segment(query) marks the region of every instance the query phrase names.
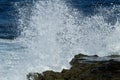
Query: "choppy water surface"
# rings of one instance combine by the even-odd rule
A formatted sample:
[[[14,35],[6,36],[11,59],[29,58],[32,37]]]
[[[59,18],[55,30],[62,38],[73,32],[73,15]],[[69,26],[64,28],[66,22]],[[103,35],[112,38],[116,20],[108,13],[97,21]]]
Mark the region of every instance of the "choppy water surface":
[[[96,54],[102,56],[113,54],[120,54],[120,46],[119,48],[120,42],[120,8],[119,3],[120,5],[120,0],[115,1],[113,0],[85,0],[87,1],[81,0],[69,0],[71,1],[65,0],[34,0],[28,1],[10,0],[12,1],[5,0],[1,0],[0,3],[0,59],[0,80],[26,80],[26,74],[30,72],[41,72],[45,70],[51,69],[54,70],[59,71],[63,68],[68,68],[70,67],[68,62],[71,60],[74,55],[79,53],[83,53],[91,55]]]

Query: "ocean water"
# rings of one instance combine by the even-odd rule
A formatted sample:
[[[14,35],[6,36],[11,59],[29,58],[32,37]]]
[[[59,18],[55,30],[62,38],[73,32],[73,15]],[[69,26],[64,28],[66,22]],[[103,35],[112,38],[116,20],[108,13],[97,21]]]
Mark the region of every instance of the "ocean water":
[[[92,55],[96,54],[100,56],[104,56],[112,54],[120,54],[120,34],[120,0],[0,0],[0,80],[27,80],[26,78],[26,74],[30,72],[41,72],[47,70],[61,71],[64,68],[70,68],[69,62],[73,57],[75,54],[82,53]]]

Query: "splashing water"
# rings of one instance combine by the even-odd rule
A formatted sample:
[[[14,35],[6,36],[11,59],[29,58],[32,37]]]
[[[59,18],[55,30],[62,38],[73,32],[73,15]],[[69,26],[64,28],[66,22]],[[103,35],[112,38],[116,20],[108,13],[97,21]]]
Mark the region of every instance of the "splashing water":
[[[117,53],[119,54],[120,49],[119,44],[120,46],[120,35],[119,37],[120,29],[120,14],[115,12],[120,10],[120,6],[113,6],[112,9],[108,10],[108,8],[100,8],[98,9],[99,13],[96,14],[89,17],[90,16],[84,16],[82,12],[83,11],[78,11],[77,9],[73,9],[66,5],[65,1],[57,0],[48,0],[46,1],[38,1],[33,3],[35,4],[31,7],[23,7],[18,9],[19,11],[19,15],[17,15],[21,18],[18,20],[19,27],[22,32],[21,31],[21,36],[20,36],[16,39],[12,41],[6,40],[0,40],[0,50],[1,48],[0,55],[0,63],[3,65],[0,65],[0,80],[26,80],[26,76],[24,76],[30,72],[41,72],[49,69],[59,71],[63,68],[69,68],[70,66],[68,62],[70,61],[75,54],[82,53],[91,54],[89,55],[97,54],[101,56],[109,55],[111,53]],[[111,20],[113,21],[108,21]]]

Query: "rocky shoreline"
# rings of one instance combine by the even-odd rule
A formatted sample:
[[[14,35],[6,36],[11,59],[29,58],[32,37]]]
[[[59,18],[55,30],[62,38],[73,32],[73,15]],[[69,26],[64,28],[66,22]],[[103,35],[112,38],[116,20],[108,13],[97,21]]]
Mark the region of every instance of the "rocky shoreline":
[[[27,75],[27,79],[30,80],[120,80],[120,56],[116,55],[113,55],[104,57],[100,57],[96,55],[91,56],[80,54],[76,55],[75,56],[71,61],[70,64],[71,64],[71,68],[69,69],[64,69],[60,72],[48,71],[46,71],[42,73],[30,73]]]

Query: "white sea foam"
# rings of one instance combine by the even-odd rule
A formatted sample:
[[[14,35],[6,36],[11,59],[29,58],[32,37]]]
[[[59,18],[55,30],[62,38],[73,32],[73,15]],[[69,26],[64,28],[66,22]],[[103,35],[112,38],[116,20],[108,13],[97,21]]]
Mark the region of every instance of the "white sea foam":
[[[0,40],[0,64],[1,62],[0,69],[0,80],[26,80],[26,75],[30,72],[41,72],[47,70],[54,70],[59,71],[63,68],[69,68],[70,66],[68,62],[70,61],[75,54],[81,53],[88,54],[92,55],[95,54],[102,56],[108,55],[112,53],[116,53],[119,54],[120,48],[119,46],[120,42],[120,35],[119,37],[120,29],[120,25],[119,14],[117,14],[116,21],[114,20],[113,19],[114,23],[110,23],[113,21],[109,21],[109,17],[114,16],[115,9],[119,10],[119,7],[111,9],[111,11],[106,9],[106,8],[99,9],[100,13],[94,15],[90,17],[85,17],[82,12],[75,9],[69,8],[71,7],[66,6],[65,2],[60,0],[49,0],[45,1],[40,1],[34,2],[34,6],[30,7],[23,7],[18,9],[19,11],[19,15],[20,19],[18,21],[19,26],[22,31],[21,35],[17,39],[12,41],[8,40],[4,41],[5,40]],[[30,16],[28,16],[28,13],[30,13]]]

